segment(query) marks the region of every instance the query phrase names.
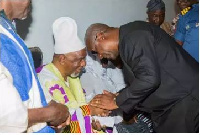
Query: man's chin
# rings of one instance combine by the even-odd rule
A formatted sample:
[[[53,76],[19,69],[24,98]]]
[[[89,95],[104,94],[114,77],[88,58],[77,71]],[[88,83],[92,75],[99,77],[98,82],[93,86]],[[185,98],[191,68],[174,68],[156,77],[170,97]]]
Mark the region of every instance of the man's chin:
[[[28,18],[26,17],[21,17],[23,18],[19,17],[21,18],[16,18],[13,20],[18,20],[22,21]]]
[[[111,60],[116,60],[117,58],[117,56],[113,56],[108,59],[108,60],[113,61]]]
[[[79,73],[73,73],[69,76],[73,78],[79,77]]]
[[[28,18],[28,13],[30,12],[28,12],[24,14],[23,17],[22,17],[18,20],[24,20]]]
[[[22,18],[19,20],[23,20],[27,19],[27,16]]]

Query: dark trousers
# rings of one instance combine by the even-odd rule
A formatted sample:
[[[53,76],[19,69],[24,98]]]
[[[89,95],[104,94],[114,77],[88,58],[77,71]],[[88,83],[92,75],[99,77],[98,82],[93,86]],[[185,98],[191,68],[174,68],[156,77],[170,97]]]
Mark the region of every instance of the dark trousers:
[[[164,133],[198,133],[199,131],[199,102],[196,97],[195,99],[193,96],[189,95],[180,101],[171,108],[164,114],[154,121],[152,118],[154,130],[155,132]]]

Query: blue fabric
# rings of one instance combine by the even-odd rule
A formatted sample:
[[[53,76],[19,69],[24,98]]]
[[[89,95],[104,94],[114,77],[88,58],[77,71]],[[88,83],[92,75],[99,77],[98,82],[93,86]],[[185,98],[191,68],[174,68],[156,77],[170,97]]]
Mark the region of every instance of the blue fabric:
[[[1,41],[1,50],[0,56],[2,64],[6,67],[11,74],[13,79],[13,83],[21,97],[22,101],[25,101],[29,99],[29,97],[28,93],[32,86],[32,75],[26,59],[22,51],[15,42],[14,42],[5,35],[1,34],[0,33]]]
[[[174,36],[176,40],[183,42],[183,48],[197,61],[199,61],[199,4],[194,4],[189,12],[184,15],[180,15],[180,18],[178,22],[176,32]]]
[[[13,24],[12,26],[12,22],[6,17],[4,10],[1,10],[0,13],[0,17],[4,19],[0,19],[0,24],[4,26],[4,28],[9,29],[7,28],[12,27],[10,28],[16,32],[16,28],[15,28]],[[8,22],[9,25],[7,25]]]
[[[5,17],[4,12],[0,11],[0,23],[4,28],[8,30],[11,35],[19,42],[20,46],[20,47],[11,39],[7,36],[3,34],[0,34],[0,60],[2,63],[8,70],[11,74],[13,79],[13,84],[16,88],[23,102],[29,99],[29,92],[32,86],[32,73],[30,68],[28,64],[28,61],[30,62],[32,70],[36,79],[38,86],[42,105],[47,107],[47,103],[42,89],[36,74],[31,53],[27,47],[22,39],[15,33],[15,29],[13,29],[13,26],[11,22]],[[48,126],[47,126],[37,132],[46,133],[55,133],[55,130]],[[21,48],[23,48],[23,49],[28,57],[28,60],[24,54],[24,53]]]
[[[11,25],[12,26],[12,23],[4,17],[5,18],[1,19],[2,20],[4,19],[5,21],[4,22],[2,21],[2,24],[4,24],[5,28],[10,32],[19,43],[27,55],[28,57],[28,59],[30,63],[35,77],[40,91],[41,102],[43,106],[47,106],[47,103],[42,89],[37,76],[36,72],[33,71],[35,71],[33,61],[32,55],[30,51],[27,47],[24,42],[15,32],[16,31],[12,29],[12,27],[8,27]],[[25,55],[23,54],[22,54],[23,56]],[[6,24],[8,23],[9,25]],[[28,65],[28,62],[27,63]]]
[[[45,126],[44,128],[37,132],[33,132],[36,133],[55,133],[55,130],[52,128],[48,126]]]
[[[32,86],[32,76],[31,71],[29,67],[28,62],[22,51],[17,44],[10,39],[6,36],[1,34],[1,56],[1,60],[4,65],[9,71],[13,77],[14,81],[14,85],[17,89],[20,95],[22,100],[25,101],[29,99],[29,98],[28,94],[30,89]],[[13,30],[11,21],[10,21],[4,17],[2,17],[3,15],[2,11],[1,13],[1,17],[0,22],[3,27],[8,30],[19,43],[27,55],[36,79],[37,81],[40,92],[41,102],[43,106],[46,106],[47,105],[43,91],[40,85],[39,81],[35,72],[34,67],[33,61],[31,53],[27,47],[24,43],[22,39],[15,33],[15,30]]]

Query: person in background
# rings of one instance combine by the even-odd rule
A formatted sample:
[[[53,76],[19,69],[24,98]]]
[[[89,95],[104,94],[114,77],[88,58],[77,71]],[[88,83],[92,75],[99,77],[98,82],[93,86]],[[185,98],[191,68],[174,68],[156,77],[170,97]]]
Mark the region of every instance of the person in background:
[[[86,91],[82,89],[82,87],[79,78],[79,74],[86,65],[85,59],[86,55],[86,47],[81,41],[77,35],[77,27],[76,23],[72,18],[66,17],[61,17],[54,21],[53,26],[53,32],[55,41],[53,61],[50,63],[38,69],[37,68],[38,73],[38,77],[44,90],[45,96],[48,102],[52,100],[52,99],[67,106],[71,115],[71,121],[70,126],[65,128],[62,132],[77,133],[93,133],[91,123],[92,122],[91,115],[109,115],[107,110],[100,109],[87,104],[85,99],[85,95]]]
[[[146,8],[147,6],[147,13],[148,17],[147,22],[151,23],[158,26],[164,30],[166,30],[164,31],[170,35],[172,35],[171,27],[169,23],[168,22],[164,22],[165,20],[165,3],[161,0],[150,0],[147,5]]]
[[[174,19],[173,19],[171,24],[172,36],[174,36],[176,30],[178,19],[179,21],[179,16],[182,14],[186,13],[188,11],[188,7],[190,7],[194,4],[198,2],[198,0],[176,0],[177,5],[181,12],[182,13],[178,13]]]
[[[22,20],[26,18],[29,12],[30,0],[0,0],[0,87],[1,91],[0,98],[0,132],[31,132],[48,133],[52,133],[56,131],[52,127],[56,128],[60,128],[69,124],[70,118],[69,112],[67,107],[59,103],[52,101],[47,104],[44,94],[37,77],[35,71],[31,54],[23,40],[20,38],[16,32],[16,29],[12,22],[14,19],[18,19]]]
[[[182,46],[198,63],[199,61],[199,4],[194,1],[190,1],[191,5],[193,3],[197,3],[187,7],[186,8],[187,4],[186,3],[184,8],[184,2],[185,3],[189,1],[190,0],[177,0],[178,5],[184,9],[182,10],[180,16],[179,14],[179,18],[175,34],[174,33],[174,37],[178,44]]]
[[[199,132],[199,73],[199,68],[198,64],[184,49],[179,46],[175,40],[160,28],[152,24],[141,21],[135,21],[121,26],[118,28],[110,27],[104,31],[98,32],[95,36],[95,44],[92,46],[87,46],[88,51],[93,51],[97,52],[100,59],[105,58],[115,60],[119,55],[123,63],[123,73],[128,86],[124,89],[120,90],[118,94],[106,92],[108,93],[96,95],[90,103],[93,106],[109,110],[121,109],[128,115],[137,110],[144,112],[149,113],[153,124],[153,128],[154,132]]]

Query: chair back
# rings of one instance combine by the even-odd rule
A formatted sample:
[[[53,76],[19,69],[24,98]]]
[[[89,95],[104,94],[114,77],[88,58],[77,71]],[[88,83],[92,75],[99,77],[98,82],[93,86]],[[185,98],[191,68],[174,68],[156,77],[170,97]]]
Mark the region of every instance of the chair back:
[[[29,50],[31,51],[34,63],[34,65],[35,69],[41,66],[42,66],[43,62],[43,53],[39,47],[30,47]]]

